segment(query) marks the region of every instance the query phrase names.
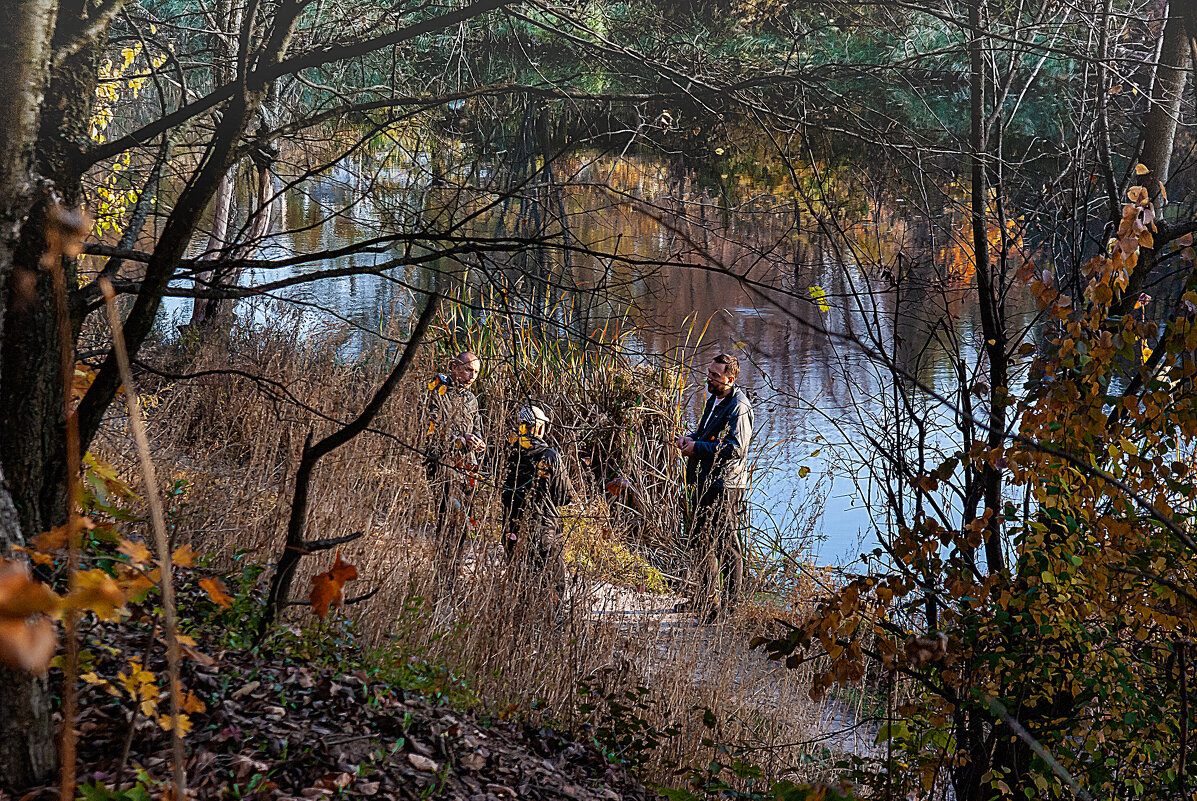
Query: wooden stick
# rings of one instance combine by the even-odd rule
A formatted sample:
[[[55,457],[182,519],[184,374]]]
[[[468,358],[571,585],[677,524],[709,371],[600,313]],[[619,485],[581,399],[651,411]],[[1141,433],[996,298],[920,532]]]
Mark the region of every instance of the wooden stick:
[[[115,353],[126,400],[129,427],[136,443],[151,520],[159,557],[160,575],[160,588],[162,593],[169,679],[169,692],[172,716],[170,731],[174,763],[173,768],[174,798],[178,801],[186,799],[185,751],[179,729],[182,712],[182,691],[179,666],[180,652],[178,641],[177,618],[172,577],[172,559],[163,510],[147,435],[123,337],[119,314],[115,304],[115,291],[107,278],[100,278],[99,284],[103,294],[113,338],[113,349]]]
[[[81,499],[81,460],[78,415],[73,407],[72,394],[75,373],[74,342],[67,295],[64,257],[71,248],[67,241],[75,237],[86,218],[72,215],[55,205],[47,211],[47,234],[55,233],[40,263],[51,273],[57,320],[63,400],[66,448],[65,461],[67,504],[68,583],[71,591],[77,590],[77,577],[80,565]],[[77,687],[79,649],[78,638],[79,610],[69,605],[64,611],[65,650],[61,737],[59,755],[61,798],[74,799],[76,784],[76,736],[75,723],[78,712]]]

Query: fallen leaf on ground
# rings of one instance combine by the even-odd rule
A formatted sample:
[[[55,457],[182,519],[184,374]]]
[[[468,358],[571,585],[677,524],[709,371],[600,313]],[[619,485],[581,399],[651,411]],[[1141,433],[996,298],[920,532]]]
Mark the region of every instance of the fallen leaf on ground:
[[[438,763],[431,759],[418,754],[408,754],[408,759],[412,766],[419,770],[429,772],[436,772],[439,768]]]

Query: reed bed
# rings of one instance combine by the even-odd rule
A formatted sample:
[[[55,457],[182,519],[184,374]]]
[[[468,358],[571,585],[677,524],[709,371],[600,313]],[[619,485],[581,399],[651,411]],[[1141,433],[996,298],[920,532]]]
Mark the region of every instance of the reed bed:
[[[799,614],[809,599],[794,581],[757,600],[721,626],[696,626],[691,617],[671,612],[687,562],[681,463],[667,443],[683,427],[683,371],[630,363],[620,352],[617,331],[572,344],[505,327],[507,321],[450,310],[423,351],[416,369],[369,431],[322,460],[313,479],[308,538],[366,534],[340,551],[360,572],[347,595],[378,591],[367,602],[343,608],[367,644],[429,668],[468,689],[475,704],[493,714],[524,716],[611,737],[611,755],[637,764],[645,778],[670,786],[685,782],[681,768],[741,758],[761,767],[768,778],[825,779],[844,752],[869,753],[872,734],[862,705],[870,690],[863,683],[854,703],[809,700],[809,668],[787,670],[747,646],[752,636],[770,629],[773,617]],[[145,359],[157,367],[141,378],[157,463],[173,485],[175,538],[213,556],[215,566],[230,573],[249,560],[270,567],[281,548],[299,449],[310,430],[320,437],[358,413],[389,370],[404,338],[402,324],[385,333],[383,345],[348,356],[344,329],[313,330],[299,315],[276,310],[271,327],[237,328],[215,341],[162,344]],[[455,351],[468,348],[480,354],[485,368],[476,388],[485,411],[492,461],[501,463],[506,421],[516,406],[530,399],[551,413],[550,441],[564,456],[582,500],[566,517],[571,589],[557,608],[539,576],[522,575],[507,566],[498,542],[499,506],[494,479],[480,481],[470,509],[471,531],[459,565],[446,566],[434,539],[436,503],[426,482],[423,455],[427,379]],[[332,552],[304,558],[294,586],[305,593],[310,576],[331,566]],[[125,445],[113,433],[98,446],[119,467]],[[315,620],[308,609],[296,605],[283,621],[305,626]],[[618,476],[634,489],[613,496],[606,485]],[[769,576],[791,576],[794,571],[770,569]]]

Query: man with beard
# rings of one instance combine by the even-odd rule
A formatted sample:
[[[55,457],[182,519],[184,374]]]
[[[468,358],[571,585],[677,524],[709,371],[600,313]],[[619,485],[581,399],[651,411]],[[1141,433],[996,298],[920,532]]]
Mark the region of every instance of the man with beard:
[[[461,555],[468,529],[468,511],[480,455],[486,450],[477,398],[470,389],[481,371],[481,360],[469,351],[458,354],[450,364],[448,373],[438,374],[428,384],[428,422],[426,446],[426,468],[428,480],[438,507],[435,533],[441,558],[451,580]]]
[[[743,390],[736,385],[740,365],[735,357],[723,353],[713,359],[708,368],[706,382],[709,395],[697,428],[688,436],[679,437],[674,444],[687,459],[686,478],[695,499],[691,532],[696,551],[697,591],[690,604],[702,615],[705,622],[714,622],[731,611],[740,600],[744,587],[744,558],[740,531],[748,480],[747,455],[753,431],[754,417],[751,405]],[[722,576],[722,592],[718,585]]]

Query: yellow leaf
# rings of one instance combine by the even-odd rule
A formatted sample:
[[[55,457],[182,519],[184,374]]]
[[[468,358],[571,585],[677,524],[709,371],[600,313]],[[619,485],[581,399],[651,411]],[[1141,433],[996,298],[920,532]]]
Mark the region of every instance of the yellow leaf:
[[[808,289],[810,296],[815,302],[820,311],[825,313],[830,310],[830,306],[826,299],[826,292],[821,286],[815,285]]]
[[[87,468],[86,473],[100,481],[107,490],[115,494],[129,498],[138,498],[136,494],[117,474],[115,468],[88,452],[84,456],[84,462]]]
[[[93,569],[77,573],[75,577],[75,586],[65,599],[65,603],[72,608],[92,611],[102,620],[112,621],[119,619],[119,611],[125,603],[125,597],[116,581],[102,570]]]
[[[1135,166],[1135,173],[1138,175],[1144,175],[1151,171],[1148,167],[1141,163],[1137,163]]]
[[[187,715],[183,714],[177,717],[166,715],[159,716],[157,721],[164,731],[169,731],[173,730],[179,737],[184,737],[189,733],[192,728],[192,723]]]

